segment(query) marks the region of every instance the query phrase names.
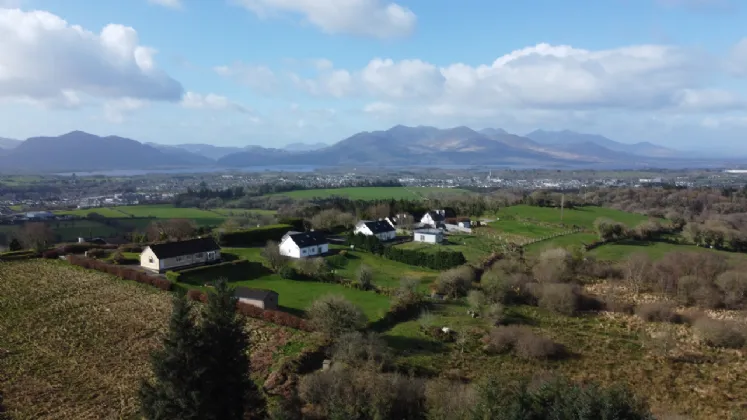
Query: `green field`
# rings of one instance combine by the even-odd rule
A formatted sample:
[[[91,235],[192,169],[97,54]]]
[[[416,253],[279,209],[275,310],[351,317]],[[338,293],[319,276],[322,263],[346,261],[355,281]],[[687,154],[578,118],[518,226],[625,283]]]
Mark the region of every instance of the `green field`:
[[[302,190],[273,194],[301,199],[324,198],[335,196],[358,200],[393,199],[402,199],[417,200],[426,198],[432,195],[447,193],[461,193],[468,194],[466,190],[454,188],[424,187],[349,187],[351,188]]]
[[[574,248],[578,249],[583,245],[597,241],[599,239],[597,235],[589,233],[576,233],[562,236],[528,245],[525,248],[528,255],[537,255],[546,249],[557,248]]]
[[[82,220],[74,220],[70,221],[55,221],[48,223],[56,237],[56,241],[63,242],[77,241],[77,237],[109,237],[117,235],[120,231],[119,230],[96,221]],[[0,225],[0,232],[5,234],[11,236],[21,228],[21,225]]]
[[[685,252],[714,253],[722,255],[730,259],[743,261],[747,258],[747,254],[714,250],[693,245],[688,245],[674,244],[666,242],[651,242],[629,241],[622,241],[624,242],[607,244],[590,251],[590,254],[596,256],[598,259],[619,261],[624,259],[633,254],[641,252],[649,255],[652,259],[657,260],[661,258],[668,253],[675,252]]]
[[[96,213],[104,217],[121,219],[134,218],[175,219],[181,218],[190,219],[200,226],[216,226],[222,224],[227,218],[236,217],[241,217],[250,214],[262,214],[271,215],[276,212],[270,210],[240,209],[216,209],[206,210],[195,208],[178,208],[168,204],[162,205],[145,205],[129,206],[103,207],[65,211],[57,211],[56,214],[66,214],[84,217],[91,213]],[[147,226],[148,222],[143,225]]]
[[[544,236],[542,231],[537,229],[546,227],[550,229],[564,226],[568,227],[577,226],[587,229],[592,229],[595,220],[599,218],[608,218],[632,227],[643,221],[648,220],[647,216],[601,207],[581,207],[577,209],[564,209],[561,221],[561,210],[556,208],[529,206],[524,204],[502,208],[496,216],[501,219],[490,224],[497,229],[503,229],[502,225],[506,222],[506,232],[516,231],[516,233],[522,232],[521,226],[527,231],[526,236]],[[531,222],[529,225],[517,225],[515,221]],[[541,225],[531,228],[531,223]],[[535,230],[539,235],[531,233]]]
[[[347,266],[336,269],[337,274],[349,279],[355,280],[361,265],[366,265],[371,268],[373,275],[373,282],[375,286],[390,287],[398,287],[402,278],[407,277],[419,280],[423,290],[436,279],[438,272],[422,267],[417,267],[394,261],[366,252],[352,251],[347,251],[348,261]]]
[[[408,242],[394,246],[398,247],[428,252],[448,251],[457,252],[462,252],[468,262],[477,262],[494,252],[501,250],[489,242],[485,238],[469,235],[449,235],[444,244],[430,244],[419,242]]]

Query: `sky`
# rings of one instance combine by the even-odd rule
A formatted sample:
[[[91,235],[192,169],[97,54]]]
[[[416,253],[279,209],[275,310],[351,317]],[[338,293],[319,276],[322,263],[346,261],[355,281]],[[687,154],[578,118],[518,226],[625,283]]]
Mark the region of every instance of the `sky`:
[[[684,150],[723,150],[747,152],[747,0],[461,0],[78,0],[0,0],[0,137],[21,139],[81,130],[100,135],[117,135],[160,144],[201,143],[228,146],[258,145],[276,148],[292,142],[333,143],[361,131],[384,130],[398,124],[446,127],[499,128],[522,135],[535,129],[575,131],[600,134],[621,142],[647,141]]]

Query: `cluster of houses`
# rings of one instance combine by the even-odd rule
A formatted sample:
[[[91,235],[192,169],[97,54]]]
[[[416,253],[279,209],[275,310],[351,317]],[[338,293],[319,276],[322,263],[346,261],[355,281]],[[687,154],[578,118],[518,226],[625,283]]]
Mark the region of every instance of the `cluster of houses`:
[[[211,236],[174,242],[170,242],[151,245],[145,248],[140,255],[140,265],[143,269],[157,273],[183,269],[215,263],[221,261],[221,248]],[[292,258],[299,259],[323,255],[329,252],[329,240],[323,232],[303,232],[289,231],[282,238],[279,244],[279,250],[282,255]],[[413,225],[413,240],[417,242],[432,243],[439,243],[443,242],[446,216],[446,212],[442,210],[427,212],[419,222]],[[354,233],[370,236],[375,236],[382,241],[393,241],[397,236],[397,220],[401,220],[405,216],[399,215],[394,217],[375,221],[360,221],[355,226]],[[236,288],[236,297],[241,301],[265,309],[278,309],[278,295],[275,291],[244,288]],[[461,221],[457,227],[469,230],[469,221]]]

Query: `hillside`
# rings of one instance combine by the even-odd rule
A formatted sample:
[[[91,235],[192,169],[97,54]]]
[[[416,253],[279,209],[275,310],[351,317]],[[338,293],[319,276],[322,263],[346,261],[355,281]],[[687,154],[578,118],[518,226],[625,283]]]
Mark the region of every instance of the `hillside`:
[[[0,149],[12,149],[16,147],[22,143],[22,141],[8,138],[4,138],[0,137]]]
[[[568,130],[556,131],[536,130],[524,136],[534,141],[545,145],[581,148],[585,145],[592,144],[596,145],[610,151],[642,156],[668,158],[680,156],[681,152],[653,144],[649,142],[642,142],[631,144],[618,142],[597,134],[588,134],[580,133]]]
[[[118,169],[147,169],[192,166],[195,161],[177,155],[165,153],[155,148],[130,139],[114,136],[101,137],[80,131],[74,131],[57,137],[35,137],[29,138],[0,159],[0,168],[6,171],[42,172],[80,171]]]

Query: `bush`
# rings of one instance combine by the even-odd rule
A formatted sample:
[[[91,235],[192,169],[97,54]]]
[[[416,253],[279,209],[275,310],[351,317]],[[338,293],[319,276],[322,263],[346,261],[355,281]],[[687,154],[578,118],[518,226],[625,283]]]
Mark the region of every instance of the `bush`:
[[[356,278],[358,286],[361,290],[369,290],[374,287],[373,282],[373,277],[374,277],[372,269],[366,265],[361,265],[356,275]]]
[[[313,302],[308,311],[308,315],[313,327],[317,330],[331,337],[338,337],[346,333],[362,330],[366,326],[367,318],[361,309],[350,302],[342,296],[329,295],[320,298]]]
[[[333,255],[327,258],[327,262],[332,266],[336,268],[344,268],[348,263],[349,262],[345,255],[347,255],[341,252],[341,253]]]
[[[747,275],[740,271],[728,271],[719,275],[716,280],[716,285],[720,291],[723,297],[723,302],[726,307],[730,309],[739,309],[743,308],[747,299]]]
[[[290,280],[294,280],[298,278],[298,274],[297,272],[292,266],[288,265],[284,265],[279,269],[277,273],[281,278]]]
[[[488,305],[485,311],[484,317],[488,320],[495,326],[500,324],[504,321],[505,315],[505,308],[502,304],[498,303],[493,303]]]
[[[423,302],[423,295],[418,290],[419,284],[419,280],[407,277],[400,279],[400,286],[397,288],[392,296],[391,305],[391,309],[402,309],[415,307],[419,307]]]
[[[268,273],[268,271],[261,263],[247,260],[236,260],[232,261],[202,266],[186,269],[180,271],[179,281],[190,284],[200,285],[218,278],[224,278],[228,281],[245,280],[258,278]]]
[[[678,323],[682,321],[681,316],[676,311],[675,306],[669,303],[661,302],[654,303],[648,303],[639,305],[635,310],[636,315],[646,322],[663,322]]]
[[[436,290],[441,294],[454,298],[465,296],[475,280],[475,272],[471,267],[463,266],[458,268],[452,269],[441,273],[435,284]]]
[[[492,353],[504,353],[512,351],[518,356],[522,358],[533,359],[558,359],[564,357],[566,353],[565,347],[545,337],[535,334],[531,329],[521,326],[500,326],[492,329],[488,335],[482,340],[485,344],[485,351]]]
[[[126,244],[119,246],[118,250],[119,249],[122,252],[136,253],[140,253],[142,252],[144,248],[142,245],[136,244]]]
[[[695,320],[694,327],[707,345],[715,347],[738,349],[744,347],[747,340],[744,327],[734,322],[717,320],[705,317]]]
[[[391,356],[387,343],[374,333],[369,333],[365,335],[357,331],[344,334],[340,337],[332,348],[331,353],[333,361],[347,364],[349,366],[359,366],[368,364],[372,364],[380,368],[387,366],[391,361]]]
[[[557,313],[570,316],[578,310],[580,301],[580,295],[577,287],[571,284],[557,283],[539,284],[538,305],[543,308]]]
[[[42,253],[42,257],[46,259],[55,259],[59,258],[59,252],[56,250],[49,250]]]
[[[103,259],[109,257],[112,253],[112,251],[101,248],[93,248],[86,251],[86,256],[90,258]]]
[[[557,248],[544,251],[541,253],[537,262],[532,269],[534,277],[539,283],[546,283],[567,282],[573,279],[573,255],[568,251],[561,248]]]
[[[267,241],[265,247],[261,250],[261,255],[265,260],[272,271],[278,272],[280,268],[288,264],[290,258],[286,256],[281,254],[278,243],[270,240],[271,241]]]
[[[472,310],[476,311],[480,311],[486,305],[487,301],[485,295],[482,291],[476,290],[470,290],[467,295],[467,300],[468,304]]]
[[[166,278],[171,281],[174,282],[178,282],[181,275],[180,273],[172,271],[167,271],[165,274]]]

